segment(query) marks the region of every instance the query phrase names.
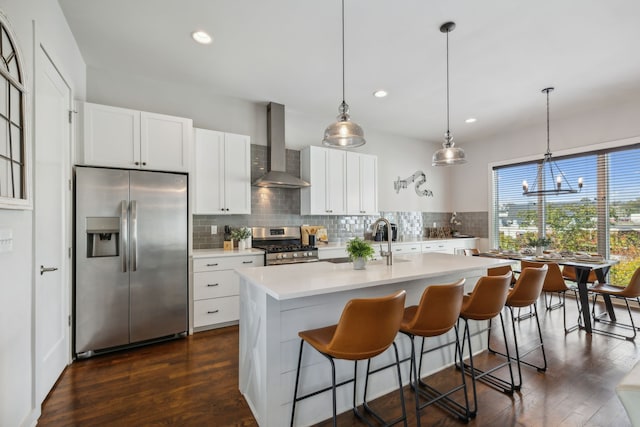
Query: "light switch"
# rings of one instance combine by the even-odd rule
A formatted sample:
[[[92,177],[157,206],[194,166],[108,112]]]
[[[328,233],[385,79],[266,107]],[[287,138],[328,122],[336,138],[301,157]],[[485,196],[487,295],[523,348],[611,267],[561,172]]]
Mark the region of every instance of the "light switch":
[[[213,235],[217,234],[217,225],[211,225],[211,234]]]
[[[13,252],[13,244],[12,229],[0,229],[0,252]]]

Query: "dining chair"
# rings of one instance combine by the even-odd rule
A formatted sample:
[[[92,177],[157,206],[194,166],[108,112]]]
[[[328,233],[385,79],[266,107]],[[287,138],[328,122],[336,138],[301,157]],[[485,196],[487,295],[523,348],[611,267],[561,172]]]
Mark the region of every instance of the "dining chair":
[[[430,285],[425,288],[419,304],[405,308],[404,315],[400,328],[400,332],[408,336],[411,342],[411,357],[410,366],[411,386],[414,391],[417,427],[421,426],[420,411],[430,405],[435,404],[466,422],[471,418],[465,375],[464,371],[461,371],[462,380],[460,384],[443,392],[427,384],[421,378],[423,356],[430,352],[441,349],[443,345],[438,345],[425,350],[425,339],[444,335],[453,329],[455,337],[455,348],[458,353],[461,349],[457,324],[463,300],[465,278],[455,283],[440,285]],[[450,396],[461,389],[464,396],[464,406]],[[419,353],[415,351],[415,337],[423,337]],[[456,354],[456,357],[462,358],[462,354]],[[421,398],[427,401],[421,404]]]
[[[573,292],[578,310],[578,316],[581,312],[578,295],[576,287],[567,286],[562,274],[560,267],[557,263],[544,263],[522,260],[521,265],[522,269],[529,267],[538,268],[546,264],[548,269],[543,283],[542,292],[544,294],[545,308],[550,311],[560,308],[563,308],[563,325],[566,334],[579,328],[580,325],[579,318],[577,323],[567,329],[566,296],[566,292]],[[559,303],[552,304],[553,294],[557,294],[559,299]],[[548,299],[546,296],[550,294]]]
[[[456,366],[472,377],[473,407],[469,412],[471,417],[475,417],[478,409],[476,382],[480,381],[506,394],[512,394],[514,390],[514,379],[505,326],[502,311],[505,305],[510,286],[512,273],[508,272],[501,276],[484,276],[479,279],[471,293],[464,296],[460,313],[459,321],[464,322],[463,338],[461,344],[462,348],[455,352]],[[471,333],[469,327],[469,320],[484,321],[492,319],[496,316],[500,316],[507,357],[507,361],[499,364],[487,370],[481,370],[475,367],[473,360],[474,353],[471,343]],[[509,381],[499,377],[493,373],[504,367],[508,367],[509,373]],[[465,345],[469,345],[469,364],[465,363],[462,358],[458,359],[464,352]]]
[[[356,402],[357,388],[357,365],[359,360],[367,360],[363,402],[364,411],[369,414],[381,424],[390,426],[402,421],[407,427],[407,421],[398,351],[397,346],[394,340],[399,330],[403,317],[406,292],[403,290],[387,296],[376,298],[354,299],[348,301],[337,324],[316,329],[302,331],[297,334],[301,337],[291,417],[291,426],[294,425],[296,405],[298,401],[314,396],[325,391],[332,390],[333,417],[333,425],[337,427],[337,402],[336,393],[337,387],[353,381],[353,411],[355,416],[367,424],[370,424],[367,418],[357,408]],[[371,359],[383,353],[393,344],[396,362],[388,366],[396,366],[399,392],[402,411],[401,416],[387,422],[371,409],[367,401],[367,388],[370,373],[375,373],[370,371]],[[331,365],[332,386],[298,397],[298,389],[304,344],[306,343],[328,359]],[[353,379],[336,384],[335,359],[355,361]]]
[[[537,307],[535,303],[541,294],[546,274],[548,269],[548,265],[543,265],[538,268],[529,267],[523,268],[517,282],[509,292],[505,304],[511,313],[513,334],[515,349],[515,358],[517,363],[518,373],[518,384],[514,383],[514,389],[519,390],[522,385],[521,363],[535,368],[542,373],[547,370],[547,360],[537,311]],[[518,342],[513,310],[516,308],[526,307],[533,306],[533,315],[538,329],[539,343],[524,352],[520,351]],[[543,361],[541,366],[536,365],[523,359],[537,349],[541,350]],[[491,348],[491,327],[489,327],[488,344],[488,350],[493,353],[503,356],[510,360],[510,355],[508,350],[508,346],[505,339],[506,353],[502,353],[496,350]]]
[[[479,250],[475,248],[465,248],[464,250],[463,248],[464,254],[464,255],[469,256],[479,255]]]
[[[568,265],[562,267],[562,275],[565,280],[568,280],[573,282],[577,282],[577,277],[575,268],[572,266],[566,266]],[[587,283],[594,283],[598,281],[597,276],[595,270],[592,270],[589,274],[587,281]]]
[[[496,267],[488,268],[487,273],[488,276],[500,276],[504,275],[508,273],[511,273],[511,280],[510,285],[514,285],[516,282],[516,278],[515,274],[518,273],[513,270],[511,265],[507,265],[505,266],[500,266]]]
[[[594,311],[598,296],[607,295],[616,298],[624,300],[630,320],[630,324],[625,324],[615,321],[605,320],[601,318],[607,314],[607,311],[597,314],[593,313],[594,323],[599,322],[612,325],[623,328],[632,330],[634,334],[630,335],[620,334],[607,330],[592,328],[593,331],[615,337],[624,338],[631,341],[635,340],[637,333],[640,328],[636,327],[632,315],[629,304],[629,300],[635,300],[640,307],[640,266],[635,271],[629,283],[626,287],[622,287],[604,283],[595,285],[588,290],[594,294],[593,305]]]

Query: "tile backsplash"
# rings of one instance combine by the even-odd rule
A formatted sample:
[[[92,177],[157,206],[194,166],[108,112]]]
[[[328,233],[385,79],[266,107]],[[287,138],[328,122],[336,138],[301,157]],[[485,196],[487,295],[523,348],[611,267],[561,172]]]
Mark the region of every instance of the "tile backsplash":
[[[423,236],[425,227],[430,227],[435,223],[440,227],[449,225],[452,212],[403,212],[381,211],[379,215],[300,215],[300,189],[265,188],[251,187],[252,215],[193,215],[193,249],[219,248],[223,246],[224,224],[233,228],[244,226],[283,226],[322,225],[327,228],[329,241],[343,241],[356,236],[362,237],[369,231],[375,220],[382,216],[398,226],[399,239],[415,239]],[[488,212],[457,212],[457,218],[461,223],[457,228],[459,232],[479,237],[488,237]],[[251,144],[252,182],[267,171],[267,147]],[[287,172],[300,177],[300,151],[286,149]],[[218,234],[211,235],[211,225],[218,225]]]

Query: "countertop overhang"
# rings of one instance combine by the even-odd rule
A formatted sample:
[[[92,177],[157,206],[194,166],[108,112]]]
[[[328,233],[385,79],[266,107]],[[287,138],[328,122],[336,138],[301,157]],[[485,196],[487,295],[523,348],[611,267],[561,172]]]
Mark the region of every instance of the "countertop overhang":
[[[279,301],[357,289],[385,284],[395,283],[424,278],[439,277],[452,274],[460,274],[461,279],[468,272],[499,266],[514,264],[512,260],[486,258],[438,253],[424,253],[415,255],[393,257],[393,265],[387,267],[385,259],[369,262],[365,270],[354,270],[352,263],[336,264],[325,262],[318,262],[262,267],[242,268],[236,270],[240,277],[264,289],[267,294]]]

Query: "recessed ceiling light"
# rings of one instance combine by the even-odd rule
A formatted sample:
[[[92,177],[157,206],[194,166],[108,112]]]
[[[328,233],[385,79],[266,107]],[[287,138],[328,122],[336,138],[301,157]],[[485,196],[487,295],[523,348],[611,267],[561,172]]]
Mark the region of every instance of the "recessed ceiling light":
[[[378,90],[373,93],[373,94],[375,97],[380,98],[386,97],[388,95],[387,91],[383,90]]]
[[[465,123],[473,123],[477,121],[477,119],[472,117],[473,118],[469,118],[465,120]]]
[[[196,31],[192,33],[192,38],[197,42],[201,44],[209,44],[212,42],[212,38],[210,35],[203,31]]]

